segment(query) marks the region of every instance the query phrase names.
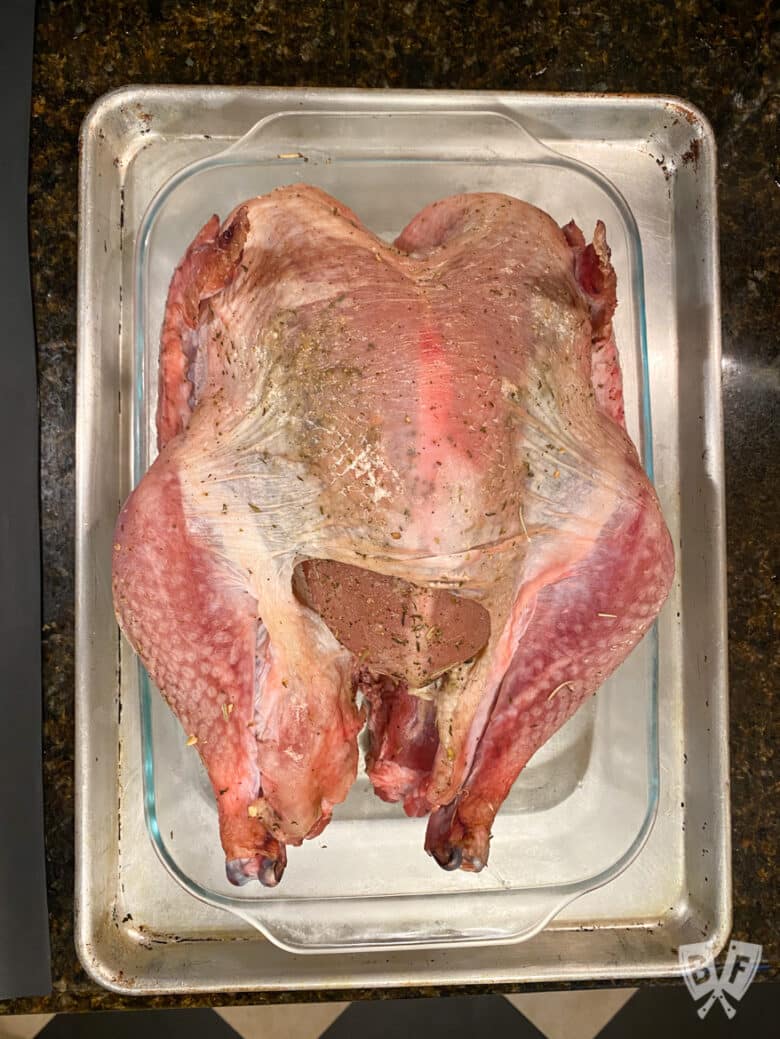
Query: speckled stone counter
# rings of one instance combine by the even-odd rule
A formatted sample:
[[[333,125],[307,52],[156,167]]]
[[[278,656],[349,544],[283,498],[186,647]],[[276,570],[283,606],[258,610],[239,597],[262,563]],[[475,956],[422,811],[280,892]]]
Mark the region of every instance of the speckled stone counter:
[[[0,1004],[0,1012],[261,1002],[263,997],[124,999],[98,989],[80,970],[73,947],[73,684],[74,459],[78,129],[87,109],[102,93],[128,83],[239,84],[654,92],[678,94],[700,106],[714,124],[719,147],[727,474],[734,894],[734,937],[763,943],[768,976],[780,961],[780,771],[777,763],[780,729],[775,701],[780,671],[777,586],[780,443],[777,286],[780,275],[780,163],[776,120],[780,111],[780,23],[771,19],[772,1],[727,4],[683,1],[676,5],[630,0],[618,6],[551,0],[512,2],[337,2],[146,0],[46,0],[39,4],[34,69],[30,182],[32,272],[39,353],[43,564],[44,759],[47,860],[54,985],[51,998]],[[333,991],[327,999],[356,997]]]

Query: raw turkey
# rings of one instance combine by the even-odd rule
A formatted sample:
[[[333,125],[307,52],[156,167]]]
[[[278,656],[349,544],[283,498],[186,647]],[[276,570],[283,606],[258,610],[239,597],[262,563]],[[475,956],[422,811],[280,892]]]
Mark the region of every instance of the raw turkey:
[[[573,222],[562,229],[541,210],[507,195],[465,194],[438,201],[419,212],[391,247],[372,234],[347,207],[314,187],[291,186],[241,204],[221,225],[216,215],[201,229],[173,276],[162,330],[158,419],[159,455],[121,511],[114,544],[114,599],[119,623],[200,754],[214,788],[229,880],[276,885],[286,865],[286,848],[320,833],[356,778],[359,730],[368,725],[367,771],[378,795],[428,819],[426,848],[445,869],[480,870],[487,861],[492,819],[527,760],[626,657],[648,629],[667,596],[673,574],[673,551],[658,501],[625,429],[620,369],[612,328],[617,286],[602,223],[589,245]]]

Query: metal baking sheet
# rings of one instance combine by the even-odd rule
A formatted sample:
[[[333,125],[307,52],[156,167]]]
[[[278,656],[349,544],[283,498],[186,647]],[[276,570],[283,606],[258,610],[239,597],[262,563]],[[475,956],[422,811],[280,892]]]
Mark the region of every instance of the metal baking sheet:
[[[245,88],[129,87],[98,100],[82,128],[77,419],[76,942],[81,962],[95,981],[123,993],[334,989],[646,977],[677,973],[677,947],[706,940],[715,954],[725,944],[731,927],[726,660],[724,501],[714,136],[704,116],[683,100],[665,97]],[[113,523],[130,485],[130,407],[133,364],[129,306],[134,238],[146,206],[162,183],[181,166],[222,149],[265,115],[293,108],[359,110],[486,108],[501,103],[549,146],[600,169],[623,192],[639,224],[644,254],[656,487],[677,548],[677,579],[659,622],[661,796],[657,823],[642,853],[618,879],[574,902],[534,939],[512,946],[433,951],[298,956],[282,951],[242,921],[193,899],[174,882],[157,859],[144,828],[138,702],[121,702],[121,645],[112,611],[110,579]]]

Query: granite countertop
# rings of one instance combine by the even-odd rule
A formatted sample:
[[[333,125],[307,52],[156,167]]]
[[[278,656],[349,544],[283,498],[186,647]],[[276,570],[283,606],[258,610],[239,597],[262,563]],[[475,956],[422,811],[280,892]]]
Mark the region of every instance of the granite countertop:
[[[771,707],[778,682],[778,594],[776,568],[780,546],[776,519],[780,488],[778,422],[777,286],[780,278],[780,160],[778,150],[780,26],[771,20],[771,0],[732,5],[682,0],[672,9],[660,2],[626,0],[616,14],[605,5],[553,0],[452,2],[313,0],[290,5],[283,0],[187,2],[183,0],[89,0],[81,3],[44,0],[38,6],[34,69],[30,182],[32,273],[39,356],[42,508],[45,821],[54,985],[51,998],[0,1004],[0,1011],[21,1012],[259,1002],[263,996],[237,997],[126,999],[101,990],[80,969],[73,946],[74,459],[78,130],[92,102],[105,92],[128,83],[296,85],[671,93],[683,96],[703,109],[713,123],[719,147],[728,531],[734,899],[734,937],[764,944],[765,961],[780,964],[780,888],[777,856],[780,843],[780,772],[777,766],[778,720]],[[333,991],[327,998],[356,998]]]

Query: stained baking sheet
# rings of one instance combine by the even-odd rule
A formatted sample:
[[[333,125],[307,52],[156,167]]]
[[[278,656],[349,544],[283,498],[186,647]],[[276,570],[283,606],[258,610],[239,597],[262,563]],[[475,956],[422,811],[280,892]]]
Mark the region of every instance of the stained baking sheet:
[[[675,972],[678,944],[705,939],[719,949],[730,930],[730,870],[727,781],[722,431],[719,377],[719,331],[713,138],[705,119],[678,99],[466,93],[135,87],[109,95],[96,104],[83,128],[79,305],[77,624],[77,944],[84,966],[99,982],[121,991],[142,992],[360,987],[638,976]],[[644,252],[656,484],[678,551],[678,577],[659,623],[661,799],[657,824],[641,855],[619,878],[568,907],[547,929],[523,945],[483,949],[301,957],[280,951],[242,922],[192,898],[165,874],[144,831],[138,704],[119,680],[122,659],[110,596],[111,535],[116,512],[130,485],[130,410],[133,348],[128,311],[134,237],[153,192],[179,167],[223,148],[266,114],[295,108],[363,110],[483,108],[503,104],[536,135],[559,151],[596,167],[620,188],[637,218]]]

